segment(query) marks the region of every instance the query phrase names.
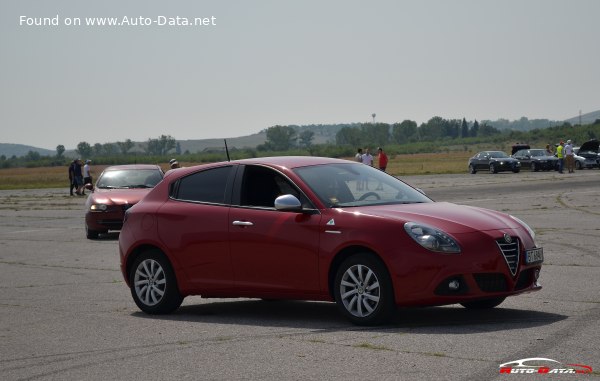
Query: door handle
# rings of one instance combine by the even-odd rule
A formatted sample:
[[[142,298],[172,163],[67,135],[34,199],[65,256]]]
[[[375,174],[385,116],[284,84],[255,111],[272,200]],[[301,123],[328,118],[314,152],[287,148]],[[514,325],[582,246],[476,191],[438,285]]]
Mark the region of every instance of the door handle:
[[[253,223],[248,221],[239,221],[235,220],[237,221],[233,221],[232,225],[237,226],[253,226]]]

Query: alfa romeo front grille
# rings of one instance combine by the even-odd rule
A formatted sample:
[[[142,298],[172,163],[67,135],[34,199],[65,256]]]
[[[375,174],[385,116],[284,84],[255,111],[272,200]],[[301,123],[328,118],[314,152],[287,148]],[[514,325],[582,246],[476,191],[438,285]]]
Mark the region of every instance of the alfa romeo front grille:
[[[511,242],[507,242],[506,238],[497,239],[496,242],[505,259],[508,266],[512,275],[515,276],[516,274],[519,262],[519,252],[520,254],[518,239],[515,237],[511,237]]]

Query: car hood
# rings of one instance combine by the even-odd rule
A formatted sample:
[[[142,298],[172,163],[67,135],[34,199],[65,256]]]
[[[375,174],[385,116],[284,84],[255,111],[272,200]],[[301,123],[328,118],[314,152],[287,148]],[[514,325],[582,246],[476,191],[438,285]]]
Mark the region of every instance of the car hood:
[[[93,198],[94,202],[98,203],[111,204],[129,204],[133,205],[140,201],[152,188],[136,189],[100,189],[96,188],[93,194],[90,195],[90,198]]]
[[[590,151],[594,152],[598,152],[600,147],[600,141],[596,140],[591,140],[582,144],[580,148],[579,147],[579,152],[590,152]]]
[[[519,228],[521,225],[516,221],[506,214],[487,209],[444,202],[434,202],[428,203],[397,205],[373,206],[360,208],[360,213],[383,218],[393,219],[402,222],[418,222],[427,224],[453,234],[469,233],[476,231],[483,231]]]
[[[516,159],[511,157],[507,157],[505,158],[490,158],[490,161],[502,161],[506,162],[515,161],[519,161]]]

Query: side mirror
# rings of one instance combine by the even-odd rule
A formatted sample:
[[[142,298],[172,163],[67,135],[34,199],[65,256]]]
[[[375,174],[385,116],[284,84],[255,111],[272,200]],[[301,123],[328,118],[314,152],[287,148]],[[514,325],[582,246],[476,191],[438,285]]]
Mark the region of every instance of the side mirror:
[[[298,198],[290,194],[288,194],[277,197],[274,202],[275,209],[280,211],[301,212],[302,210],[302,206]]]

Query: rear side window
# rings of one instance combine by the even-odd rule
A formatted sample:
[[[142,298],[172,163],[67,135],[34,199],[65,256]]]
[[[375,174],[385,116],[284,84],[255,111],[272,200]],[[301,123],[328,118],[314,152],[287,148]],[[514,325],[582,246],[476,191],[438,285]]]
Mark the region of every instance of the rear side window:
[[[227,183],[233,167],[227,166],[198,172],[180,179],[175,198],[182,200],[203,202],[224,204],[225,202]]]

